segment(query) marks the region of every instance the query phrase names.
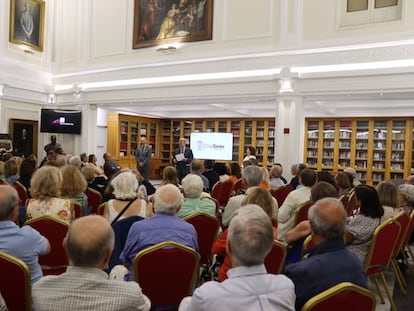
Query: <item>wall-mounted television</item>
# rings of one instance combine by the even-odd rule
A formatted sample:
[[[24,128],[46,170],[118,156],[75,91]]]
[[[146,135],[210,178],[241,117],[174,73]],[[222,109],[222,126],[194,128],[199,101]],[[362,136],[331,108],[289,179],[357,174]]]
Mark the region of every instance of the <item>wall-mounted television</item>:
[[[190,138],[190,147],[193,152],[194,158],[201,159],[224,160],[232,160],[233,144],[233,133],[206,132],[192,132]]]
[[[40,132],[54,133],[73,134],[81,134],[82,114],[81,110],[71,110],[49,109],[41,109],[41,120]]]

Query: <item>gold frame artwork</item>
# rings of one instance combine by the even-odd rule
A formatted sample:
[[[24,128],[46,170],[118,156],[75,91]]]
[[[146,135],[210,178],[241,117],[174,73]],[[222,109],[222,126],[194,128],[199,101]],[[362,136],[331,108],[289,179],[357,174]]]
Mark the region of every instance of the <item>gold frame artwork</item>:
[[[170,45],[182,42],[189,42],[211,40],[212,36],[213,0],[135,0],[134,13],[133,48],[134,49],[163,45]]]
[[[33,154],[37,156],[38,140],[38,121],[25,120],[15,119],[9,119],[9,136],[13,143],[13,154],[24,154],[28,155]],[[25,129],[27,141],[25,143],[22,139],[23,129]]]
[[[44,33],[45,9],[45,2],[41,0],[10,0],[10,16],[9,41],[16,44],[25,45],[37,51],[43,51]]]

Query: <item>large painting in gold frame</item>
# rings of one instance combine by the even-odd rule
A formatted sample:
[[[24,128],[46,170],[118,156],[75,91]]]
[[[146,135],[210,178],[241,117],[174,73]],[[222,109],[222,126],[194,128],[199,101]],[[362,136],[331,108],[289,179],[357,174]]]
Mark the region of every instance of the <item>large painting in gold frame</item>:
[[[213,0],[135,0],[134,15],[133,48],[135,49],[147,47],[185,42],[208,40],[212,40]]]
[[[25,45],[37,51],[43,51],[44,30],[45,10],[45,2],[41,0],[10,0],[10,18],[9,39],[12,43]]]

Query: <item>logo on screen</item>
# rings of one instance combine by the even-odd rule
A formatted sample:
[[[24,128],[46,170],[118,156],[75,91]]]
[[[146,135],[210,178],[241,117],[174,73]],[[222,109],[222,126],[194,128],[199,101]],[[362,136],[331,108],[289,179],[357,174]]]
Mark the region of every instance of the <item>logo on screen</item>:
[[[52,121],[52,124],[57,125],[63,125],[72,126],[75,124],[73,123],[65,122],[65,117],[61,117]]]

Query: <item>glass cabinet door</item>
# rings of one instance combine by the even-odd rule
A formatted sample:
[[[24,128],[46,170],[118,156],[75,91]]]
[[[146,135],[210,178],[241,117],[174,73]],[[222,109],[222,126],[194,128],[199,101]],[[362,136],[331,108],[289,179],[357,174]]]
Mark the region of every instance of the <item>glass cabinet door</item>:
[[[373,171],[372,177],[373,179],[373,183],[377,183],[383,181],[385,178],[385,170],[387,147],[387,131],[388,133],[387,125],[387,121],[376,120],[374,121],[373,138],[373,163],[372,167]]]
[[[307,132],[307,147],[306,162],[310,168],[316,168],[318,164],[318,159],[319,137],[319,121],[308,121]]]
[[[224,121],[219,121],[218,126],[218,132],[225,133],[227,132],[227,122],[226,120]]]
[[[203,132],[203,121],[201,120],[195,120],[194,123],[194,132]]]
[[[238,162],[239,160],[240,139],[240,121],[231,121],[231,131],[233,134],[233,150],[232,161],[234,161]]]
[[[155,149],[156,145],[156,137],[157,133],[156,127],[157,129],[157,124],[155,123],[150,123],[149,126],[149,138],[147,143],[150,145],[151,145],[153,154],[153,156],[156,151]]]
[[[351,165],[351,147],[352,143],[351,139],[352,133],[352,121],[346,120],[341,120],[339,123],[339,152],[338,163],[340,168],[343,169],[346,167],[350,167]]]
[[[273,165],[275,161],[274,160],[274,153],[275,133],[275,122],[276,121],[272,120],[270,122],[269,120],[268,131],[268,144],[267,155],[268,153],[267,161],[267,165]]]
[[[164,162],[169,162],[171,158],[171,133],[172,135],[171,126],[171,121],[167,120],[163,120],[161,123],[161,144],[160,149],[161,155],[161,160]]]
[[[323,144],[322,161],[322,165],[324,169],[328,168],[329,169],[333,169],[334,163],[335,138],[335,121],[323,121]]]
[[[133,156],[135,155],[136,147],[137,149],[139,139],[138,134],[138,122],[131,122],[131,142],[130,146],[131,146],[130,150],[130,154]]]
[[[404,179],[404,172],[405,166],[404,168],[405,153],[406,145],[405,147],[406,129],[406,120],[396,120],[392,121],[391,142],[391,149],[390,172],[390,179]]]
[[[181,131],[181,124],[180,120],[173,120],[172,122],[172,126],[173,142],[172,140],[173,148],[172,152],[173,151],[179,146],[179,140],[182,134]]]
[[[251,121],[245,121],[245,125],[244,142],[244,147],[251,146],[252,144],[252,136],[253,130],[252,125],[253,127],[253,122]]]
[[[120,121],[120,132],[119,130],[120,136],[120,141],[119,156],[127,156],[128,154],[128,139],[129,129],[129,125],[128,121]]]
[[[264,140],[265,126],[265,122],[264,120],[260,120],[256,122],[256,157],[259,163],[262,163],[263,161],[264,149]]]

